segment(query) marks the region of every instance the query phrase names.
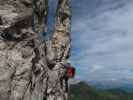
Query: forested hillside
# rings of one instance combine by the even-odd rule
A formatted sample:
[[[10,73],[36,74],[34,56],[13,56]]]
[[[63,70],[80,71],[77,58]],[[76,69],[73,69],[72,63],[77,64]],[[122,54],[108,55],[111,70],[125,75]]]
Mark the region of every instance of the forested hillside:
[[[94,87],[90,86],[87,84],[83,82],[80,82],[80,83],[73,85],[72,84],[70,88],[71,94],[69,98],[69,100],[133,100],[133,93],[128,93],[120,89],[116,89],[104,90],[99,90]]]

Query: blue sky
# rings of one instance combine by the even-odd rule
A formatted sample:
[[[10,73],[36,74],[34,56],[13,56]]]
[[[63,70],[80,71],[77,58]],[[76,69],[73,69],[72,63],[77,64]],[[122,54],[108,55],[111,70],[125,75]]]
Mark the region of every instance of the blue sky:
[[[122,84],[129,84],[133,85],[133,45],[132,47],[133,39],[133,0],[80,0],[72,0],[72,9],[73,13],[72,22],[72,54],[71,61],[75,66],[77,70],[77,74],[76,78],[78,79],[87,81],[93,83],[113,84],[118,86]]]
[[[72,50],[71,63],[75,66],[77,70],[76,79],[84,80],[94,84],[99,83],[104,84],[108,84],[116,86],[121,86],[119,85],[124,84],[133,85],[133,43],[133,0],[79,0],[71,0],[72,4]],[[50,6],[55,7],[55,3]],[[51,12],[51,16],[52,14],[54,12]]]

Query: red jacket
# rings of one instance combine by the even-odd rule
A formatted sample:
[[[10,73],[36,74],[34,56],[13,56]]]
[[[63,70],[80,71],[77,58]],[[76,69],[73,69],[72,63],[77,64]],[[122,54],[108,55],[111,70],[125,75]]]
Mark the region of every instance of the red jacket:
[[[67,64],[66,67],[66,77],[69,78],[73,78],[75,75],[75,68],[73,67],[69,64]]]

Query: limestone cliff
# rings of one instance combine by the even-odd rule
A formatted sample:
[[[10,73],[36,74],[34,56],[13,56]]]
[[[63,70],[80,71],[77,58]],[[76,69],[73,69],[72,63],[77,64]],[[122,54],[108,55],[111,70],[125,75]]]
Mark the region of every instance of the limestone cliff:
[[[68,94],[68,81],[65,75],[66,71],[65,64],[66,64],[70,54],[70,29],[71,13],[69,4],[69,0],[59,0],[58,3],[56,12],[55,17],[55,24],[53,34],[51,40],[46,41],[40,37],[42,32],[47,32],[47,24],[48,4],[48,0],[0,0],[0,100],[67,100]]]

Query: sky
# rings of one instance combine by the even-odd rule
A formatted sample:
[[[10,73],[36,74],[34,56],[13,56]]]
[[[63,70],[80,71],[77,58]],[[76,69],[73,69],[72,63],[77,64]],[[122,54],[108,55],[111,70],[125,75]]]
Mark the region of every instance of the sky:
[[[133,0],[80,0],[72,0],[72,53],[71,60],[72,64],[76,67],[77,71],[77,73],[76,78],[82,80],[88,81],[88,82],[96,84],[98,83],[118,86],[124,84],[133,85],[133,45],[132,47],[133,39]]]
[[[133,0],[79,0],[71,0],[72,12],[72,34],[71,32],[72,40],[72,46],[71,57],[70,59],[72,64],[76,69],[76,75],[75,79],[86,81],[92,84],[98,84],[112,86],[130,85],[131,87],[133,84],[133,45],[132,47],[133,39]],[[52,4],[53,7],[56,4]],[[50,12],[51,14],[54,12]]]

